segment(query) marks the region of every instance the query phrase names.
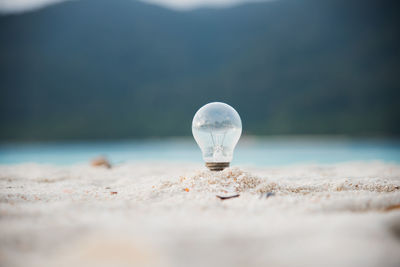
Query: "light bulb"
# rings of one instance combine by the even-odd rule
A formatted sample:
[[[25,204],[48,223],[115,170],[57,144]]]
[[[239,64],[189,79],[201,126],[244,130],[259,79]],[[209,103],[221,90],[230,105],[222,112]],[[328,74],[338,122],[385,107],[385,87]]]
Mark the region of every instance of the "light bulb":
[[[220,171],[229,166],[230,163],[233,157],[233,151],[241,135],[242,129],[242,125],[240,117],[236,110],[227,104],[219,102],[214,102],[205,105],[198,110],[193,118],[192,127],[192,132],[194,137],[202,152],[203,158],[208,168],[213,171]]]

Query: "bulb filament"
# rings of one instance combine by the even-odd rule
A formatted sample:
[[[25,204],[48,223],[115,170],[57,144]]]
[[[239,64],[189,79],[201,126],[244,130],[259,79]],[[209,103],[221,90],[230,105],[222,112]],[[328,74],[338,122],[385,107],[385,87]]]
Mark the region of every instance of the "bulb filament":
[[[228,131],[224,131],[224,132],[221,143],[220,144],[216,144],[216,141],[212,132],[210,132],[211,137],[213,144],[213,157],[216,158],[217,158],[223,155],[223,144],[225,139],[226,133]]]

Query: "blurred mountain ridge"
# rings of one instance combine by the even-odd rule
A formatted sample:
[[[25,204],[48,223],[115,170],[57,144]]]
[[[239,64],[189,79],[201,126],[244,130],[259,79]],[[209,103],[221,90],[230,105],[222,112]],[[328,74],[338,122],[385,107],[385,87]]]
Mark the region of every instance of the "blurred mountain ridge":
[[[249,4],[223,9],[198,9],[191,11],[179,12],[131,0],[82,0],[60,3],[34,12],[0,16],[0,105],[1,140],[100,139],[190,135],[192,118],[197,109],[210,101],[222,101],[234,106],[242,117],[245,134],[337,134],[360,135],[400,135],[400,116],[398,100],[400,95],[400,49],[398,29],[398,5],[395,1],[285,0]]]

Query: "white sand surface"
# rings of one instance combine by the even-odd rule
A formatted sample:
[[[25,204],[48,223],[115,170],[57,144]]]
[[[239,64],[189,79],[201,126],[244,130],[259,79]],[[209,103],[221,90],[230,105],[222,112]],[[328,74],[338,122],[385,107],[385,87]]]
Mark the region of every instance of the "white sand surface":
[[[242,166],[230,168],[218,173],[209,172],[200,165],[156,162],[117,165],[110,169],[86,165],[56,166],[29,164],[0,166],[0,266],[237,266],[400,266],[400,165],[377,162],[365,162],[318,166],[309,165],[260,168]],[[228,196],[240,193],[238,198],[220,200],[216,195]]]

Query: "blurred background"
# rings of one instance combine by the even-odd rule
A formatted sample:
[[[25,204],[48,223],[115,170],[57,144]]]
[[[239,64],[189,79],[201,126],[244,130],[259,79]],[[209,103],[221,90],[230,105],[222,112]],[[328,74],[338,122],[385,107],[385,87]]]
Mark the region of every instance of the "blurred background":
[[[224,0],[142,0],[0,0],[0,163],[38,162],[67,164],[87,161],[92,156],[103,154],[118,162],[134,160],[176,160],[201,161],[201,154],[191,136],[191,122],[196,111],[206,103],[214,101],[226,102],[235,108],[242,117],[244,138],[240,141],[235,157],[236,163],[268,165],[308,162],[328,163],[357,160],[377,160],[400,162],[400,67],[399,4],[395,1],[359,0],[280,0],[268,1]]]

